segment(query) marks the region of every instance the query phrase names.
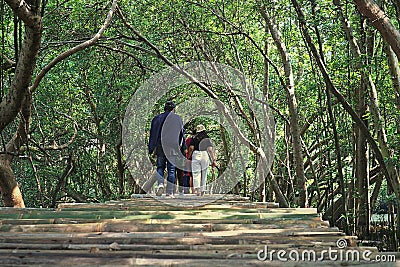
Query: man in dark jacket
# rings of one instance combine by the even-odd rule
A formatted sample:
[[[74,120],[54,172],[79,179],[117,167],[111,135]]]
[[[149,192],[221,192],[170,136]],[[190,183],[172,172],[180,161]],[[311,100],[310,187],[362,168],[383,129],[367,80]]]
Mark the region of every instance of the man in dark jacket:
[[[166,195],[173,197],[175,190],[175,168],[177,156],[185,145],[184,138],[184,132],[182,119],[179,115],[175,114],[175,105],[173,101],[166,101],[164,108],[165,112],[154,117],[151,124],[149,143],[148,147],[150,155],[154,153],[157,157],[157,171],[158,189],[156,195],[161,196],[164,190],[164,173],[166,166],[168,175],[167,180]]]

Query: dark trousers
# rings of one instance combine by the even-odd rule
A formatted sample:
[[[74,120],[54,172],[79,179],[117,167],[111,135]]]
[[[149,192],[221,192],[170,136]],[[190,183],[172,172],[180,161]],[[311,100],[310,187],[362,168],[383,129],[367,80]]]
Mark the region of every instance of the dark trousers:
[[[176,172],[178,180],[178,189],[179,193],[183,193],[187,194],[190,193],[190,177],[191,177],[189,172],[183,171],[180,169],[176,168]]]
[[[167,168],[167,182],[166,193],[169,194],[173,194],[175,190],[175,166],[169,161],[165,155],[157,155],[157,170],[158,176],[157,174],[158,185],[164,185],[164,173],[166,166]]]
[[[180,169],[176,168],[176,172],[178,180],[178,189],[179,193],[185,192],[184,191],[184,185],[183,174],[184,172]]]

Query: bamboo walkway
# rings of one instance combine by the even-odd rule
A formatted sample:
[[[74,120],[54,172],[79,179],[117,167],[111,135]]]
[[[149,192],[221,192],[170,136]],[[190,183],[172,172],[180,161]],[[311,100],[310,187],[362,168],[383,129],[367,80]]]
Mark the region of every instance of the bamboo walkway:
[[[170,266],[308,266],[312,264],[319,266],[346,266],[355,265],[364,266],[368,262],[348,261],[332,261],[326,257],[317,263],[306,261],[293,261],[283,262],[278,259],[276,254],[264,261],[259,259],[267,247],[269,253],[273,250],[294,250],[300,253],[312,250],[318,254],[330,247],[337,249],[337,240],[342,239],[347,241],[347,248],[342,250],[371,251],[377,253],[376,248],[357,247],[357,238],[353,236],[346,236],[336,228],[329,227],[328,223],[321,220],[315,209],[280,208],[274,203],[253,203],[244,198],[230,195],[217,199],[213,196],[198,197],[189,195],[172,199],[144,197],[137,197],[129,200],[111,201],[104,203],[60,203],[56,209],[24,209],[0,208],[0,266],[9,266]],[[394,263],[378,266],[400,266]]]

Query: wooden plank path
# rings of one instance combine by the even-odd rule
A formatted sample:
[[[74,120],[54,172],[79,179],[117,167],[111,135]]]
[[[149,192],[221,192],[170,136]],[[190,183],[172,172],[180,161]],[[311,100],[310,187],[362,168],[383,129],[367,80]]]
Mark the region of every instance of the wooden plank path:
[[[60,203],[56,209],[24,209],[0,208],[0,266],[73,266],[225,266],[308,266],[311,262],[303,261],[282,262],[275,258],[264,261],[259,260],[259,250],[269,250],[295,250],[299,253],[312,250],[318,253],[331,247],[337,249],[336,243],[339,238],[347,241],[348,246],[345,250],[370,251],[377,253],[376,248],[357,247],[357,238],[353,236],[346,236],[336,228],[329,227],[328,223],[321,220],[315,209],[280,208],[274,203],[253,203],[244,198],[228,195],[223,197],[209,196],[200,197],[187,195],[173,199],[145,197],[141,196],[129,200],[111,201],[104,203]],[[317,265],[342,266],[344,261],[331,261],[326,258]],[[345,262],[345,266],[366,264],[366,262]],[[380,266],[397,266],[385,264]]]

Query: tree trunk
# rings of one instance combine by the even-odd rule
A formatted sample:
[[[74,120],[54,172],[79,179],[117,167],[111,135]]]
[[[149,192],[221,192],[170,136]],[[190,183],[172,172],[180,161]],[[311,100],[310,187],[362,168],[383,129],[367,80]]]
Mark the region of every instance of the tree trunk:
[[[20,189],[11,168],[12,153],[19,150],[21,146],[26,140],[26,135],[29,125],[31,98],[29,90],[29,85],[31,81],[41,41],[42,27],[40,12],[40,6],[36,5],[31,7],[28,3],[15,0],[6,0],[7,3],[18,17],[25,23],[25,37],[18,59],[13,79],[11,83],[10,88],[6,96],[0,104],[0,133],[14,120],[22,108],[21,119],[18,129],[12,140],[8,143],[3,155],[0,158],[0,190],[4,205],[11,207],[24,207],[24,203]]]
[[[383,119],[380,113],[377,92],[374,82],[372,80],[371,75],[367,74],[362,61],[362,55],[360,47],[356,39],[354,38],[353,31],[348,21],[344,16],[341,7],[340,0],[335,0],[342,23],[343,28],[346,34],[346,36],[350,44],[352,54],[356,58],[357,62],[356,66],[362,74],[362,81],[364,85],[369,87],[370,91],[371,114],[372,116],[374,128],[377,133],[377,137],[380,149],[382,154],[385,158],[389,158],[390,156],[388,149],[386,133],[384,126]],[[386,45],[386,49],[385,49],[389,56],[389,66],[395,91],[396,92],[400,92],[399,87],[399,72],[396,76],[396,69],[399,70],[398,63],[395,59],[397,59],[393,52],[390,52],[390,46]],[[374,45],[374,39],[370,36],[367,40],[367,54],[372,58],[374,53],[373,49]],[[388,160],[387,165],[388,172],[391,177],[397,177],[396,169],[392,162]],[[369,203],[363,198],[359,200],[362,203]],[[364,99],[359,99],[359,101],[364,101]],[[391,183],[389,178],[387,182]]]
[[[379,193],[380,193],[383,180],[382,174],[380,173],[378,173],[374,183],[374,189],[371,195],[371,207],[375,207],[376,204],[379,197]],[[371,184],[373,184],[372,178],[371,180]],[[371,178],[371,173],[370,176]]]
[[[369,187],[368,188],[369,180],[369,167],[368,152],[367,139],[361,128],[356,125],[354,129],[355,141],[355,173],[356,187],[352,189],[357,191],[360,197],[355,199],[354,203],[355,213],[357,217],[357,225],[364,225],[368,224],[369,218],[368,213],[369,215],[369,199],[368,195]],[[361,55],[361,49],[353,33],[353,29],[349,23],[349,20],[345,17],[342,9],[340,0],[335,0],[334,3],[337,7],[337,12],[342,23],[342,27],[350,46],[350,50],[356,60],[355,67],[361,74],[361,82],[360,86],[355,93],[355,102],[358,103],[357,110],[358,115],[361,119],[366,114],[367,110],[365,97],[367,84],[366,82]],[[364,120],[365,125],[367,125],[367,120]],[[349,204],[353,206],[353,203]]]
[[[397,109],[400,111],[400,70],[399,63],[398,59],[391,48],[391,47],[386,44],[384,44],[384,48],[385,52],[388,56],[388,61],[389,69],[392,81],[392,85],[394,89],[395,95],[395,101]],[[396,119],[397,130],[397,134],[400,134],[400,114],[399,114]]]
[[[19,187],[17,182],[12,171],[10,161],[1,156],[0,159],[0,191],[2,196],[3,204],[8,207],[23,208],[25,207],[24,201]]]
[[[299,124],[297,102],[295,94],[293,72],[286,46],[283,41],[280,33],[274,20],[265,9],[261,8],[261,13],[267,24],[271,34],[279,51],[283,63],[286,80],[286,84],[285,86],[290,116],[290,126],[292,138],[294,161],[296,173],[296,190],[298,193],[297,205],[300,207],[306,207],[308,202],[307,197],[308,199],[306,180],[304,169],[304,159],[302,151],[302,146],[300,133],[301,133]]]
[[[24,42],[22,46],[22,50],[17,64],[13,80],[9,92],[0,104],[0,132],[2,132],[6,126],[16,118],[20,110],[25,96],[28,91],[30,81],[31,81],[40,45],[41,35],[41,28],[35,28],[25,27],[25,35]]]
[[[395,94],[395,101],[397,109],[400,110],[400,71],[398,59],[393,51],[390,46],[384,44],[385,52],[386,52],[388,56],[389,70],[391,75],[392,81],[393,86]],[[400,219],[398,215],[397,220],[397,227],[396,231],[397,243],[397,247],[399,247],[400,245]],[[397,131],[398,136],[400,133],[400,115],[398,115],[396,119]],[[400,198],[397,194],[397,207],[400,207]],[[397,11],[398,10],[400,9],[400,3],[396,2]],[[398,178],[399,174],[398,171],[396,171],[396,175]],[[387,153],[388,151],[384,152]],[[399,178],[396,179],[399,180]]]
[[[56,203],[59,198],[58,197],[61,191],[65,188],[65,184],[68,177],[70,175],[74,168],[73,155],[74,154],[70,153],[67,161],[66,166],[63,172],[59,178],[56,186],[52,193],[52,198],[51,207],[54,208],[56,207]]]
[[[5,147],[4,154],[0,155],[0,191],[2,194],[3,204],[8,207],[25,207],[22,195],[15,177],[12,171],[11,164],[14,157],[15,153],[17,153],[21,147],[27,140],[29,129],[31,113],[31,106],[32,100],[30,94],[27,94],[23,102],[22,108],[20,114],[21,114],[18,128],[16,132],[12,138]]]
[[[367,139],[364,132],[358,127],[356,127],[356,149],[355,153],[356,157],[356,177],[358,192],[360,197],[357,198],[357,202],[356,206],[358,211],[358,226],[364,226],[368,225],[369,217],[369,163],[368,148]],[[366,90],[366,86],[362,81],[360,87],[356,92],[356,97],[358,105],[358,113],[359,117],[364,117],[368,109],[366,105],[365,96]],[[364,122],[367,126],[367,122],[365,119]]]
[[[263,90],[263,94],[265,102],[268,103],[269,101],[269,63],[264,57],[264,65],[263,63],[264,69]],[[268,178],[267,176],[270,175],[269,173],[272,172],[272,165],[271,167],[271,171],[267,173],[263,173],[263,175],[267,175],[263,181],[260,187],[261,188],[261,192],[260,201],[265,202],[267,201],[266,190],[266,181]],[[269,38],[265,38],[264,45],[264,52],[267,56],[269,52],[268,39]],[[274,198],[272,190],[270,194],[270,199]],[[266,36],[268,32],[268,28],[266,25],[265,30],[265,31]]]
[[[120,136],[117,143],[115,147],[116,151],[117,163],[117,175],[119,182],[119,192],[121,195],[125,194],[125,183],[126,185],[125,176],[125,168],[123,160],[122,147],[122,137]]]
[[[338,182],[341,189],[341,193],[343,198],[343,210],[345,214],[348,210],[347,203],[346,189],[346,185],[343,174],[343,168],[341,152],[338,133],[337,131],[336,122],[333,112],[332,105],[331,93],[325,85],[325,92],[327,99],[326,98],[327,110],[332,129],[333,136],[334,140],[337,163]],[[319,30],[317,25],[315,25],[315,31],[317,35],[318,42],[321,59],[325,65],[325,60],[323,56],[323,43],[320,36]],[[312,7],[313,15],[316,16],[316,5],[315,1],[312,1]],[[349,224],[347,215],[345,218],[345,231],[348,232],[348,228],[347,228]]]
[[[373,26],[380,32],[384,40],[391,46],[398,58],[400,57],[400,34],[398,30],[394,26],[391,22],[388,16],[380,8],[373,0],[354,0],[354,4],[355,3],[359,12],[368,18]]]

